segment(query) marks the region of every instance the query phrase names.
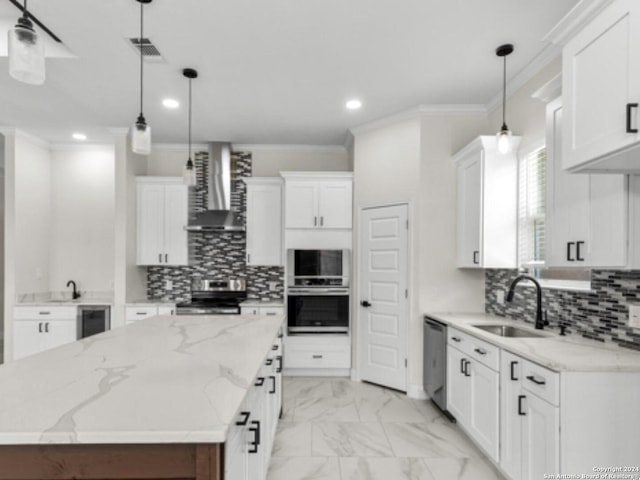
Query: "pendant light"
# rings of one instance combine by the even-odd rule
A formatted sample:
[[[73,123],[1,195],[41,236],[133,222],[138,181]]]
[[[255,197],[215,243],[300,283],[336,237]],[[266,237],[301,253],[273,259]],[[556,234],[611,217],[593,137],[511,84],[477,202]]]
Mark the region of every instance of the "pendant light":
[[[496,55],[503,58],[503,97],[502,105],[503,109],[502,114],[502,125],[500,130],[497,134],[497,146],[499,153],[506,154],[510,152],[511,148],[511,139],[512,133],[508,128],[505,120],[506,114],[506,57],[512,53],[514,48],[512,44],[505,44],[500,46],[496,50]]]
[[[24,3],[23,14],[18,20],[14,28],[10,29],[8,33],[8,42],[9,74],[15,79],[22,82],[35,85],[40,85],[44,83],[45,75],[44,43],[41,36],[35,30],[27,12],[27,0]]]
[[[196,186],[196,175],[193,160],[192,162],[191,149],[192,145],[191,140],[192,107],[192,80],[197,78],[198,74],[196,70],[189,68],[185,68],[183,71],[183,75],[189,80],[188,100],[189,104],[188,109],[188,159],[184,168],[183,175],[183,181],[188,186]]]
[[[153,0],[137,0],[140,4],[140,36],[139,40],[140,60],[140,113],[132,128],[131,135],[132,147],[132,151],[137,154],[148,155],[151,151],[151,128],[147,125],[146,120],[143,114],[143,90],[144,66],[143,50],[144,4],[149,4]]]

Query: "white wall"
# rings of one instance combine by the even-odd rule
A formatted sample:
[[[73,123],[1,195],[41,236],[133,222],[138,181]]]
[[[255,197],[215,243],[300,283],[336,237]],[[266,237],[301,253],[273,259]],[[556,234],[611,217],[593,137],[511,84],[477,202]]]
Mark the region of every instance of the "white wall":
[[[114,163],[114,147],[104,147],[85,147],[53,149],[51,153],[51,200],[52,218],[50,244],[49,290],[53,292],[60,291],[69,291],[65,284],[70,280],[75,280],[80,291],[103,292],[112,292],[114,277],[113,267],[114,259],[114,210],[115,206]]]
[[[5,251],[4,253],[5,244],[4,240],[5,234],[4,224],[5,214],[5,139],[4,135],[0,134],[0,227],[0,313],[0,364],[3,363],[4,353],[4,299],[5,273],[4,269],[5,265]]]

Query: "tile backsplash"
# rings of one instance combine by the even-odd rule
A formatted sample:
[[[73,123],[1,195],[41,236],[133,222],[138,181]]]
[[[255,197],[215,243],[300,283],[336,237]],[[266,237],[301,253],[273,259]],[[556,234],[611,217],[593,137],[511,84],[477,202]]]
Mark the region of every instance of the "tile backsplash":
[[[176,267],[154,266],[147,269],[147,297],[153,300],[190,301],[191,279],[199,277],[216,278],[220,279],[230,277],[245,278],[247,283],[247,295],[249,299],[282,300],[284,293],[284,268],[275,266],[246,266],[246,236],[244,232],[199,232],[189,234],[191,265],[184,267]],[[251,153],[235,152],[231,154],[233,166],[231,192],[231,206],[243,224],[246,216],[246,185],[240,179],[251,176]],[[192,215],[205,210],[207,203],[207,191],[204,181],[207,174],[207,152],[197,152],[195,156],[197,186],[192,189],[190,199],[190,210]]]
[[[550,325],[557,328],[561,324],[567,326],[567,334],[572,334],[604,342],[613,342],[623,347],[640,350],[640,330],[628,326],[628,303],[640,303],[640,271],[636,270],[628,271],[592,270],[591,291],[585,292],[551,289],[543,289],[543,309],[547,311]],[[518,270],[492,269],[485,271],[485,309],[488,313],[533,323],[535,318],[536,300],[536,293],[534,288],[519,285],[516,289],[513,303],[497,303],[497,291],[502,290],[506,294],[512,281],[518,274]]]

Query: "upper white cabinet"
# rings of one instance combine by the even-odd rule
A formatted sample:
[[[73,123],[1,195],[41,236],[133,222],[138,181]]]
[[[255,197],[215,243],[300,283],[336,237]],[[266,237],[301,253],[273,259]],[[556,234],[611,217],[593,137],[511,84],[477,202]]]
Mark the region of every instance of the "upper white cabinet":
[[[353,175],[349,173],[282,172],[285,182],[285,227],[291,229],[352,229],[352,189]]]
[[[567,30],[579,30],[566,43],[563,50],[563,95],[565,111],[565,134],[563,142],[563,167],[572,171],[591,172],[640,172],[638,149],[640,145],[639,125],[640,79],[640,3],[636,0],[616,0],[582,28],[572,24],[573,17],[569,16],[552,32],[551,40],[563,44]]]
[[[552,267],[622,267],[627,265],[627,246],[628,204],[627,177],[620,174],[596,175],[567,173],[562,167],[562,139],[566,130],[566,115],[563,119],[562,99],[558,99],[547,105],[547,210],[547,236],[546,265]]]
[[[247,265],[272,265],[277,266],[282,265],[282,178],[267,178],[251,177],[243,179],[247,186],[246,240],[247,258]]]
[[[494,136],[480,136],[453,157],[457,164],[458,204],[458,268],[515,268],[517,264],[517,157],[515,153],[501,154],[496,150],[496,140]],[[513,152],[517,152],[520,137],[513,137]]]
[[[188,237],[185,228],[188,222],[188,187],[184,185],[181,177],[137,177],[137,265],[150,265],[171,266],[188,265]]]

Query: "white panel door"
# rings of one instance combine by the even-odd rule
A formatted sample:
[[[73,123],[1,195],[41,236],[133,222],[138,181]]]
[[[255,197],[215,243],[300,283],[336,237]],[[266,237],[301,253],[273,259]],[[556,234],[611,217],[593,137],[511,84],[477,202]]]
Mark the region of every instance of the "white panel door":
[[[19,359],[37,353],[45,349],[43,345],[43,329],[45,321],[35,320],[26,320],[14,321],[13,326],[13,336],[14,340],[13,353],[13,359]]]
[[[468,361],[463,353],[459,350],[448,345],[447,348],[447,409],[456,419],[462,425],[468,425],[470,414],[470,383],[466,373],[470,367],[467,365]]]
[[[165,185],[164,212],[164,241],[163,264],[172,265],[188,265],[188,234],[185,228],[188,222],[188,187],[184,185]]]
[[[164,186],[160,184],[139,184],[137,190],[137,265],[157,265],[164,261]]]
[[[352,183],[350,179],[349,181],[322,182],[319,186],[319,206],[318,210],[319,216],[319,226],[325,228],[339,228],[352,229]]]
[[[286,206],[285,211],[285,228],[317,228],[319,220],[317,213],[317,200],[318,192],[317,183],[313,182],[305,182],[287,181],[285,191],[285,202]]]
[[[499,453],[499,374],[476,361],[472,361],[470,367],[471,371],[470,384],[470,423],[468,427],[475,441],[490,455],[493,460],[498,461]]]
[[[501,377],[500,426],[501,437],[500,466],[511,478],[516,479],[521,477],[522,471],[522,417],[518,411],[519,399],[521,392],[521,385],[522,359],[502,349],[501,354],[500,372]]]
[[[523,431],[522,453],[524,480],[535,480],[544,478],[544,474],[559,471],[559,408],[550,404],[534,395],[527,393],[524,403]]]
[[[75,318],[71,320],[52,320],[44,322],[44,349],[54,348],[77,340],[77,322]]]
[[[281,189],[280,185],[262,185],[248,184],[247,189],[246,243],[247,255],[247,265],[282,265],[282,250]]]
[[[481,228],[482,202],[482,163],[480,154],[476,153],[474,159],[460,165],[458,169],[458,261],[458,267],[480,267],[482,260],[481,240],[482,234]]]
[[[407,337],[409,314],[408,289],[408,250],[407,219],[408,213],[406,205],[362,209],[360,231],[360,257],[359,290],[362,297],[359,309],[358,328],[360,360],[360,375],[363,380],[404,391],[407,387],[406,373]]]

